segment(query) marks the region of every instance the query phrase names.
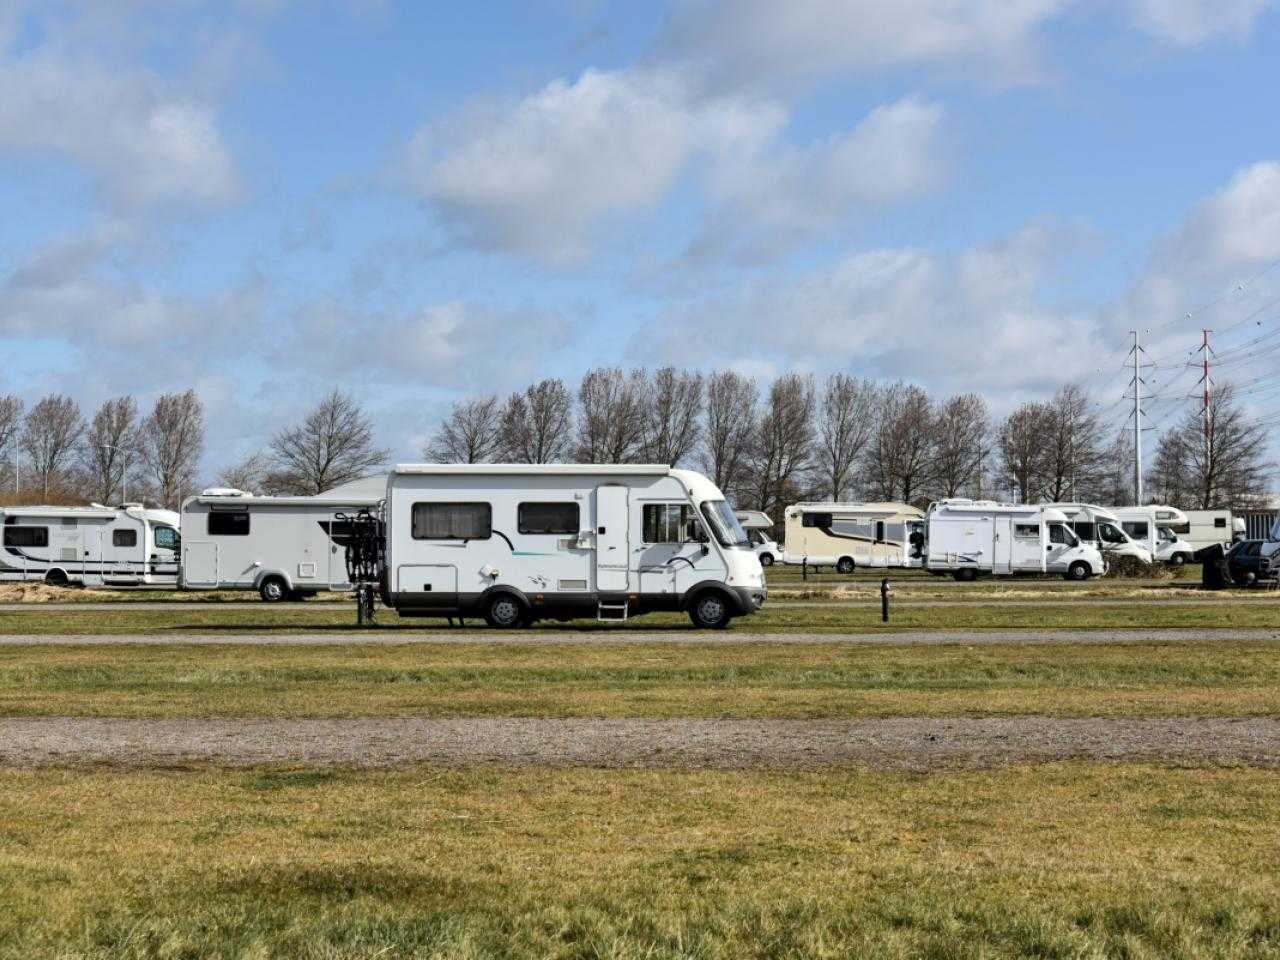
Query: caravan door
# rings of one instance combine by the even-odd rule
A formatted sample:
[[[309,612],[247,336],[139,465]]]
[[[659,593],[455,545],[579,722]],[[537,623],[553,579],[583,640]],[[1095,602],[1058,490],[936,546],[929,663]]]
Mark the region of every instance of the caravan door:
[[[617,485],[603,485],[596,488],[595,497],[596,591],[603,593],[626,593],[629,589],[629,488]]]
[[[1013,518],[1006,514],[997,514],[993,519],[992,574],[1003,575],[1011,574],[1013,569]]]
[[[101,563],[101,574],[104,582],[130,584],[142,581],[144,569],[142,559],[145,548],[144,538],[145,534],[141,522],[130,522],[122,520],[114,524],[104,524],[98,534],[98,553]]]
[[[183,544],[182,565],[182,582],[184,586],[193,587],[215,588],[219,586],[218,545],[212,540],[188,541]]]

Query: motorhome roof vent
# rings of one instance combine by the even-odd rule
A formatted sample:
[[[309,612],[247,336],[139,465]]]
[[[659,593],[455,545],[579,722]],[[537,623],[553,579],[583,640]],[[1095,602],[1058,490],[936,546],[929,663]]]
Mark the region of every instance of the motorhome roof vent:
[[[202,491],[202,496],[219,497],[247,497],[251,495],[245,491],[236,488],[224,487],[211,487]]]

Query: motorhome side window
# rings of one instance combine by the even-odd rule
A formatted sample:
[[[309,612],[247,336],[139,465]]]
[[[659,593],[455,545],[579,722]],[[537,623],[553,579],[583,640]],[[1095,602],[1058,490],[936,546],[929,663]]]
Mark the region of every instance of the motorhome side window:
[[[1015,537],[1029,539],[1040,540],[1040,528],[1038,524],[1029,524],[1019,523],[1014,526]]]
[[[828,513],[819,513],[807,512],[802,515],[802,527],[830,527],[833,521],[832,514]]]
[[[455,503],[427,503],[413,503],[411,515],[411,535],[414,539],[437,540],[481,540],[490,538],[492,530],[492,506],[488,503],[463,502]]]
[[[1148,536],[1148,522],[1124,522],[1122,526],[1124,530],[1130,537],[1140,540],[1145,540]]]
[[[250,529],[250,515],[248,511],[212,511],[208,514],[207,525],[207,534],[213,536],[248,536]]]
[[[560,503],[520,503],[517,512],[517,529],[520,534],[576,534],[580,532],[580,511],[579,504],[572,502]]]
[[[688,522],[693,516],[692,508],[685,504],[645,504],[643,508],[643,541],[649,544],[685,542]]]
[[[1214,517],[1214,528],[1225,528],[1227,524],[1226,518],[1220,517]]]
[[[47,527],[33,527],[5,526],[4,531],[4,545],[14,547],[47,547],[49,543],[49,532]]]
[[[126,529],[124,530],[114,530],[112,536],[112,545],[115,547],[133,547],[137,546],[137,530]]]

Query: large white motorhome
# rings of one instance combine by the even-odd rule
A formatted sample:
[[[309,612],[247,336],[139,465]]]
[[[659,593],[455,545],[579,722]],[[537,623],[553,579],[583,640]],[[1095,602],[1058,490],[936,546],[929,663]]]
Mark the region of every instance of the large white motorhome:
[[[1134,541],[1148,550],[1156,562],[1179,566],[1192,561],[1195,550],[1191,544],[1177,535],[1175,528],[1187,526],[1188,520],[1186,514],[1174,507],[1163,505],[1148,505],[1150,506],[1117,508],[1114,512],[1119,519],[1123,529]]]
[[[141,504],[131,503],[115,508],[98,505],[83,507],[34,506],[0,508],[3,525],[3,551],[0,555],[0,580],[44,580],[52,584],[76,583],[91,586],[175,585],[178,579],[179,517],[174,511],[144,508]]]
[[[763,567],[771,567],[783,552],[771,535],[773,521],[765,512],[756,510],[737,510],[735,515],[746,533],[752,547]]]
[[[1084,541],[1096,543],[1103,552],[1110,557],[1130,556],[1149,566],[1153,561],[1152,551],[1136,542],[1125,532],[1121,520],[1114,511],[1097,505],[1078,503],[1049,503],[1042,505],[1063,512],[1074,532]]]
[[[654,611],[686,611],[697,627],[723,628],[735,617],[757,611],[766,599],[762,568],[742,528],[720,490],[700,473],[657,465],[415,465],[398,465],[388,477],[383,515],[385,550],[378,573],[383,602],[405,616],[483,616],[493,628],[519,627],[540,619],[566,620],[585,615],[605,622]]]
[[[234,489],[211,489],[184,502],[182,510],[182,586],[189,589],[256,590],[264,601],[301,600],[322,590],[345,591],[352,587],[347,577],[346,548],[352,515],[361,510],[375,508],[384,495],[385,479],[378,478],[375,492],[369,483],[350,485],[317,496],[303,497],[254,496]]]
[[[974,580],[979,574],[1007,575],[1023,572],[1059,573],[1068,579],[1083,580],[1106,572],[1106,563],[1097,548],[1081,540],[1070,528],[1066,515],[1057,509],[1041,506],[999,504],[991,501],[948,499],[932,504],[927,516],[926,568],[933,571],[950,572],[957,580]]]
[[[834,566],[839,573],[851,573],[859,566],[878,568],[920,566],[923,556],[919,537],[912,543],[911,534],[922,529],[923,511],[903,503],[832,503],[800,503],[786,508],[783,562],[790,564],[807,564],[813,566]]]
[[[1197,551],[1213,545],[1229,545],[1235,540],[1244,536],[1245,527],[1242,519],[1234,517],[1232,510],[1185,510],[1187,521],[1185,531],[1177,531],[1184,533],[1185,540]]]

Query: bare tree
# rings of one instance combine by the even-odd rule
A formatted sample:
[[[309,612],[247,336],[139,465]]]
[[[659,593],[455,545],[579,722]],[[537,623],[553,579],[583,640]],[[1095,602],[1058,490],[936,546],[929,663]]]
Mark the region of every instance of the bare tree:
[[[16,471],[14,454],[18,448],[23,425],[24,402],[18,396],[10,394],[0,397],[0,454],[8,453],[0,460],[5,470],[12,469]],[[16,475],[8,479],[16,482]]]
[[[520,393],[513,393],[503,407],[499,429],[502,456],[509,461],[522,463],[551,463],[563,461],[567,455],[572,424],[573,398],[561,380],[552,378],[543,380]]]
[[[898,382],[882,389],[877,408],[877,422],[872,441],[872,461],[868,474],[873,494],[882,499],[909,503],[924,494],[933,479],[932,460],[935,432],[933,403],[921,387]]]
[[[117,492],[124,496],[129,475],[139,459],[138,405],[132,396],[123,396],[105,401],[96,411],[85,438],[81,453],[81,459],[92,498],[100,503],[111,503]]]
[[[722,491],[737,490],[744,480],[756,423],[757,387],[755,381],[732,371],[721,371],[712,374],[707,381],[705,417],[702,434],[700,463],[703,469]]]
[[[1002,470],[1009,486],[1019,502],[1028,503],[1037,498],[1043,485],[1047,452],[1048,422],[1051,416],[1044,404],[1024,403],[1006,418],[1001,426],[998,439]]]
[[[644,443],[648,388],[647,380],[643,371],[635,370],[628,374],[618,368],[595,368],[585,375],[579,388],[580,415],[577,458],[580,463],[620,463],[635,462],[642,452]]]
[[[1101,504],[1121,506],[1135,503],[1135,493],[1133,483],[1133,464],[1134,458],[1132,434],[1129,429],[1120,429],[1104,454],[1104,464],[1089,495],[1089,501]],[[1161,500],[1162,503],[1173,502]]]
[[[1271,465],[1266,459],[1268,437],[1264,426],[1246,417],[1235,400],[1233,386],[1225,384],[1216,388],[1209,407],[1212,429],[1209,437],[1205,436],[1202,412],[1189,412],[1183,421],[1161,437],[1156,456],[1153,486],[1172,503],[1194,509],[1232,508],[1237,510],[1252,506],[1269,488]]]
[[[1081,491],[1089,492],[1094,488],[1104,468],[1102,427],[1085,391],[1076,384],[1068,384],[1058,390],[1046,406],[1047,416],[1045,420],[1046,442],[1044,465],[1044,496],[1051,502],[1077,499]]]
[[[270,461],[267,455],[262,452],[254,452],[235,464],[222,468],[215,477],[216,484],[221,487],[231,488],[254,493],[267,491],[270,486],[269,476],[270,470]]]
[[[54,394],[43,398],[33,406],[24,421],[21,445],[30,460],[33,473],[43,485],[44,495],[49,494],[51,480],[55,478],[72,457],[85,426],[77,404],[70,397]]]
[[[951,396],[938,411],[934,424],[933,474],[939,493],[945,497],[959,496],[978,479],[986,456],[990,426],[986,403],[976,392]]]
[[[859,380],[847,374],[837,373],[828,377],[822,394],[818,433],[817,454],[825,495],[838,502],[846,497],[856,472],[856,467],[875,426],[876,385],[870,380]]]
[[[143,461],[155,486],[156,497],[165,508],[178,509],[182,499],[195,485],[204,442],[204,416],[203,405],[193,389],[182,393],[164,394],[157,399],[150,415],[142,422],[140,447]]]
[[[375,446],[373,423],[352,396],[335,388],[297,426],[283,430],[272,439],[270,449],[272,471],[268,479],[276,490],[301,495],[315,495],[347,482],[362,478],[386,463],[390,451]]]
[[[644,458],[649,462],[678,465],[693,453],[698,443],[704,393],[704,381],[700,374],[663,367],[653,374],[645,420]]]
[[[802,498],[801,480],[812,462],[814,442],[815,389],[812,377],[799,374],[786,374],[775,379],[770,388],[758,426],[751,461],[751,483],[753,506],[766,512]]]
[[[448,416],[441,424],[424,453],[426,458],[441,463],[487,463],[496,460],[500,449],[500,411],[498,399],[494,394],[454,403]]]

